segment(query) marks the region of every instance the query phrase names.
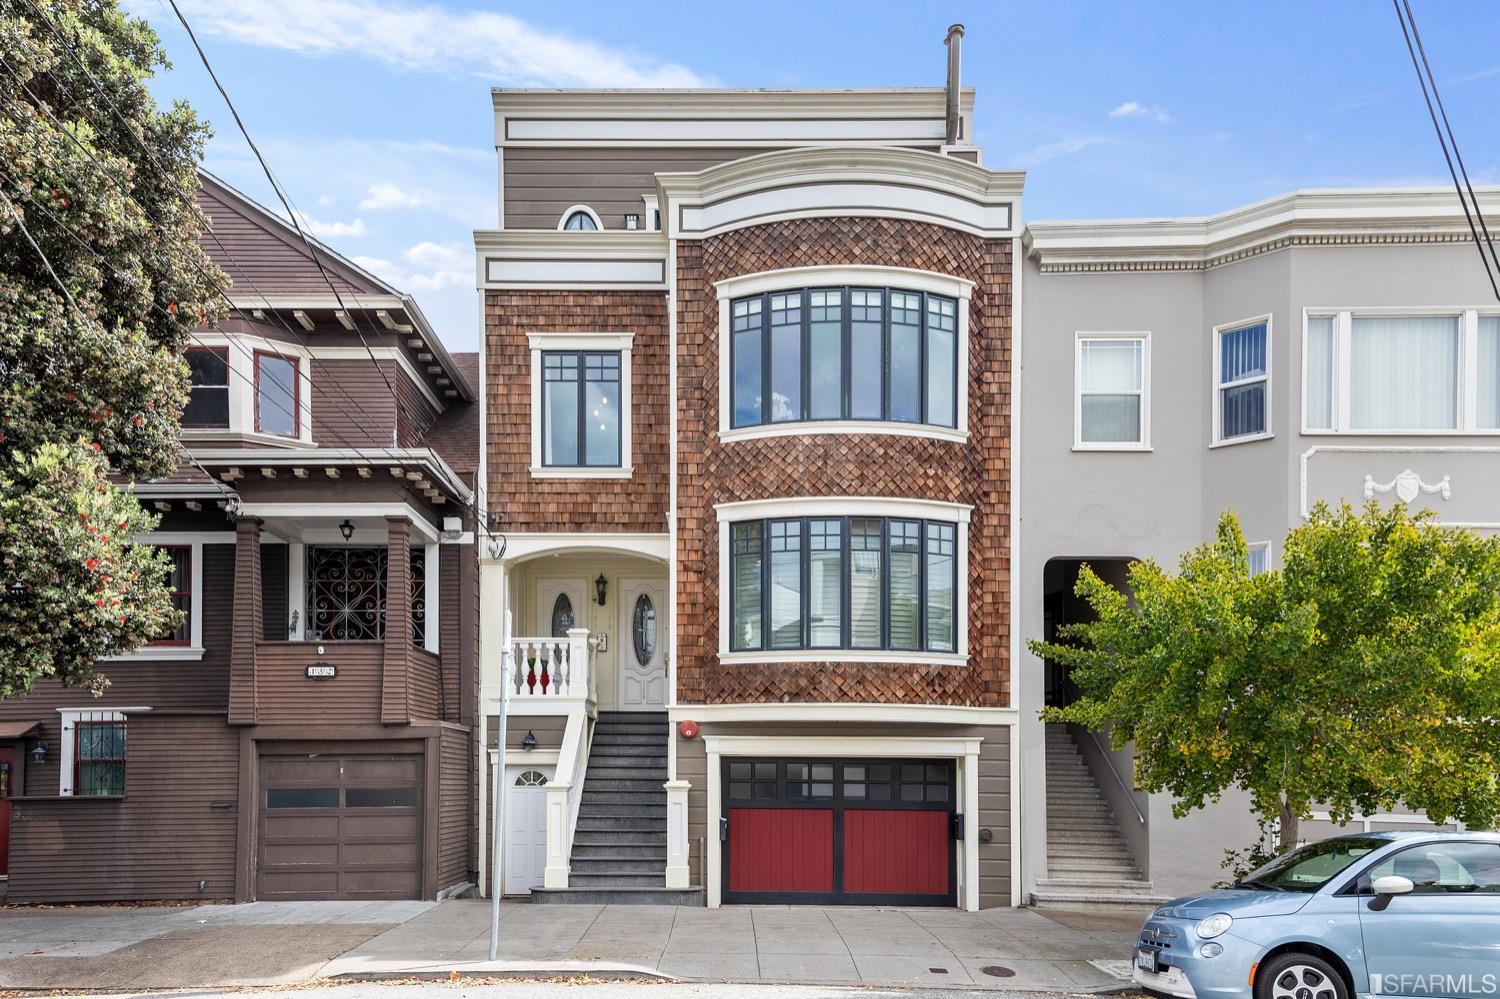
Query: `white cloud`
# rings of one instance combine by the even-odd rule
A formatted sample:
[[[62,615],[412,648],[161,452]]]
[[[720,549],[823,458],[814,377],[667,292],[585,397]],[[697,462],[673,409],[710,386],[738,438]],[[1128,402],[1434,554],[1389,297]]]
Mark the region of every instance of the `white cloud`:
[[[1164,124],[1175,120],[1166,109],[1158,104],[1143,105],[1135,101],[1128,101],[1111,110],[1108,115],[1111,119],[1122,118],[1139,118],[1152,120],[1158,123]]]
[[[358,266],[388,280],[392,280],[392,275],[400,273],[400,269],[389,260],[370,256],[356,255],[349,258]]]
[[[354,256],[351,260],[408,293],[432,293],[473,286],[472,254],[464,251],[458,244],[423,241],[403,250],[401,256],[405,264],[370,256]]]
[[[1010,161],[1012,167],[1029,168],[1049,160],[1108,142],[1109,140],[1100,137],[1076,136],[1044,144],[1033,149],[1013,156]]]
[[[433,205],[437,200],[430,192],[420,189],[405,189],[395,184],[387,182],[380,182],[370,186],[365,197],[360,202],[358,208],[366,210],[383,210],[426,207]]]
[[[299,210],[298,217],[303,227],[314,236],[319,238],[358,237],[364,236],[367,232],[363,219],[358,217],[349,222],[334,221],[328,222],[318,220]]]
[[[247,44],[317,56],[350,54],[373,58],[404,70],[481,76],[495,83],[513,86],[632,87],[694,87],[710,82],[686,67],[568,35],[541,30],[516,17],[491,11],[462,11],[403,0],[235,0],[179,0],[196,30]]]
[[[441,244],[425,240],[403,251],[403,256],[409,263],[421,267],[435,267],[456,268],[466,266],[471,262],[472,252],[467,253],[456,244]]]

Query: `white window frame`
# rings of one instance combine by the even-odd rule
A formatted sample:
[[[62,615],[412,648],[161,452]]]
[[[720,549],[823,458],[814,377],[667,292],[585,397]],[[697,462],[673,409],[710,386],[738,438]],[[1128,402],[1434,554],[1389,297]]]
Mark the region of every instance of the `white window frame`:
[[[875,434],[932,438],[963,443],[969,440],[968,414],[969,386],[969,308],[975,282],[954,276],[909,268],[874,266],[818,265],[759,272],[722,280],[715,284],[718,306],[719,348],[717,352],[719,409],[718,435],[721,442],[784,436]],[[731,358],[729,349],[730,307],[733,300],[754,295],[832,286],[859,286],[925,292],[957,300],[956,360],[957,364],[956,427],[882,420],[815,420],[759,424],[736,428],[732,424]]]
[[[1252,554],[1256,552],[1263,552],[1265,557],[1264,567],[1260,573],[1255,572],[1252,564],[1250,572],[1251,577],[1271,571],[1272,567],[1272,557],[1271,544],[1268,540],[1267,542],[1257,542],[1247,544],[1247,554]]]
[[[1213,378],[1211,447],[1231,446],[1274,438],[1273,417],[1273,345],[1274,335],[1273,316],[1268,313],[1212,327],[1212,356],[1211,361]],[[1266,326],[1265,341],[1265,374],[1240,379],[1227,383],[1223,381],[1221,341],[1223,334],[1262,324]],[[1225,389],[1260,383],[1265,383],[1265,429],[1255,433],[1228,438],[1222,437],[1222,393]]]
[[[586,334],[560,333],[529,334],[531,392],[531,445],[530,476],[534,479],[627,479],[633,476],[632,426],[632,367],[633,333],[618,332]],[[620,424],[620,466],[576,467],[547,466],[543,464],[542,417],[542,353],[554,351],[618,352],[621,357]]]
[[[185,428],[179,433],[184,441],[207,440],[228,440],[283,446],[313,446],[312,427],[312,387],[310,373],[311,352],[298,345],[257,336],[217,334],[198,334],[193,346],[227,350],[229,389],[229,428]],[[256,385],[255,356],[256,352],[282,356],[297,366],[298,432],[295,436],[259,432],[255,428],[255,393]]]
[[[567,220],[576,213],[583,212],[592,218],[598,231],[604,231],[605,227],[600,217],[594,209],[587,205],[581,204],[576,204],[566,209],[560,216],[557,226],[557,231],[564,231]]]
[[[718,529],[718,604],[719,608],[718,657],[721,664],[761,664],[814,662],[883,662],[965,666],[969,660],[968,609],[969,525],[972,505],[920,499],[836,496],[832,497],[796,497],[723,503],[715,506]],[[731,524],[745,521],[842,516],[944,521],[956,524],[957,557],[954,608],[956,652],[945,653],[917,650],[821,649],[731,651],[729,646],[732,588],[729,584]]]
[[[88,707],[84,708],[58,708],[61,734],[59,752],[59,795],[67,797],[75,796],[73,781],[77,750],[75,725],[79,720],[110,722],[125,722],[127,727],[126,757],[128,769],[129,746],[128,715],[149,712],[152,708],[144,706],[107,708]]]
[[[101,658],[105,662],[124,662],[140,660],[161,661],[201,661],[204,654],[202,630],[203,576],[203,545],[208,544],[235,544],[236,535],[232,531],[214,532],[187,532],[157,531],[137,535],[133,541],[140,545],[190,547],[190,584],[189,639],[187,646],[146,645],[126,654]]]
[[[1500,316],[1500,308],[1491,305],[1460,307],[1307,307],[1303,309],[1301,346],[1302,392],[1301,433],[1306,436],[1407,437],[1500,436],[1500,428],[1478,428],[1478,354],[1479,318]],[[1459,320],[1457,427],[1448,429],[1351,429],[1351,367],[1353,318],[1363,316],[1449,317]],[[1308,363],[1309,321],[1313,318],[1333,318],[1333,383],[1332,428],[1313,428],[1308,425],[1307,399],[1311,372]]]
[[[1073,358],[1074,374],[1073,397],[1074,429],[1073,448],[1074,452],[1148,452],[1152,451],[1150,430],[1151,392],[1151,331],[1081,331],[1075,331]],[[1141,403],[1140,441],[1136,442],[1087,442],[1082,439],[1082,348],[1085,341],[1110,340],[1134,340],[1142,342],[1142,383],[1139,392]]]

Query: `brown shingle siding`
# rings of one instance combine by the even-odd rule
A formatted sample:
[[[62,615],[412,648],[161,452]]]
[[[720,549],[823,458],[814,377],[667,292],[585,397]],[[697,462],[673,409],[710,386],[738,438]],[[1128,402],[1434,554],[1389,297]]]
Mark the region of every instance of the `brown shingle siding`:
[[[669,422],[666,301],[661,292],[487,291],[485,325],[488,390],[487,437],[489,485],[505,531],[574,531],[665,532],[668,484]],[[531,387],[529,335],[548,333],[632,333],[632,477],[628,479],[531,479]]]
[[[1011,296],[1011,241],[984,239],[922,222],[853,218],[791,221],[746,228],[678,247],[679,442],[678,605],[678,698],[685,703],[809,701],[905,702],[1001,706],[1008,703]],[[878,265],[913,268],[966,278],[976,283],[969,314],[969,441],[965,444],[914,437],[871,435],[780,437],[721,443],[718,439],[718,309],[711,285],[726,278],[776,269],[817,265]],[[740,500],[831,495],[858,495],[940,500],[972,505],[969,533],[968,628],[970,660],[967,666],[887,663],[718,664],[718,539],[714,505]]]

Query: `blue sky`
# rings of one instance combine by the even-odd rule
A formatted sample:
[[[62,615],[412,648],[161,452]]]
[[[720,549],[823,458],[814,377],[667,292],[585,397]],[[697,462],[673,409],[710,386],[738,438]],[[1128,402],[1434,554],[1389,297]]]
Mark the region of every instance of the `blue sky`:
[[[809,87],[942,85],[946,65],[942,38],[949,22],[965,22],[965,83],[978,88],[976,133],[987,166],[1027,169],[1026,219],[1211,213],[1297,187],[1447,183],[1447,176],[1392,7],[1381,0],[1309,2],[933,3],[502,2],[369,0],[179,0],[271,166],[320,238],[416,296],[452,350],[476,349],[478,337],[470,232],[494,224],[497,193],[489,98],[490,86],[660,86]],[[1500,5],[1490,0],[1411,0],[1474,180],[1500,183]],[[159,98],[187,98],[216,127],[206,166],[267,204],[269,190],[182,33],[161,0],[126,0],[126,7],[154,23],[175,66],[153,84]]]

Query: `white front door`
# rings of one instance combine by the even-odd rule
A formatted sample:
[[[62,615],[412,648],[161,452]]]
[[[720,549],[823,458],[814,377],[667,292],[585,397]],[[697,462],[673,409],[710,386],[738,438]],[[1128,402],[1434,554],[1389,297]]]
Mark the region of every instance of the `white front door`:
[[[568,628],[587,627],[586,618],[588,607],[584,599],[585,581],[581,579],[544,577],[536,580],[535,631],[530,634],[539,637],[565,638]]]
[[[621,618],[618,630],[619,706],[620,710],[654,710],[666,706],[667,682],[665,663],[665,649],[668,621],[663,584],[654,581],[622,579],[619,585],[621,598],[619,604]]]
[[[546,857],[546,773],[536,768],[507,768],[507,782],[505,856],[505,894],[529,894],[533,888],[542,886]]]

